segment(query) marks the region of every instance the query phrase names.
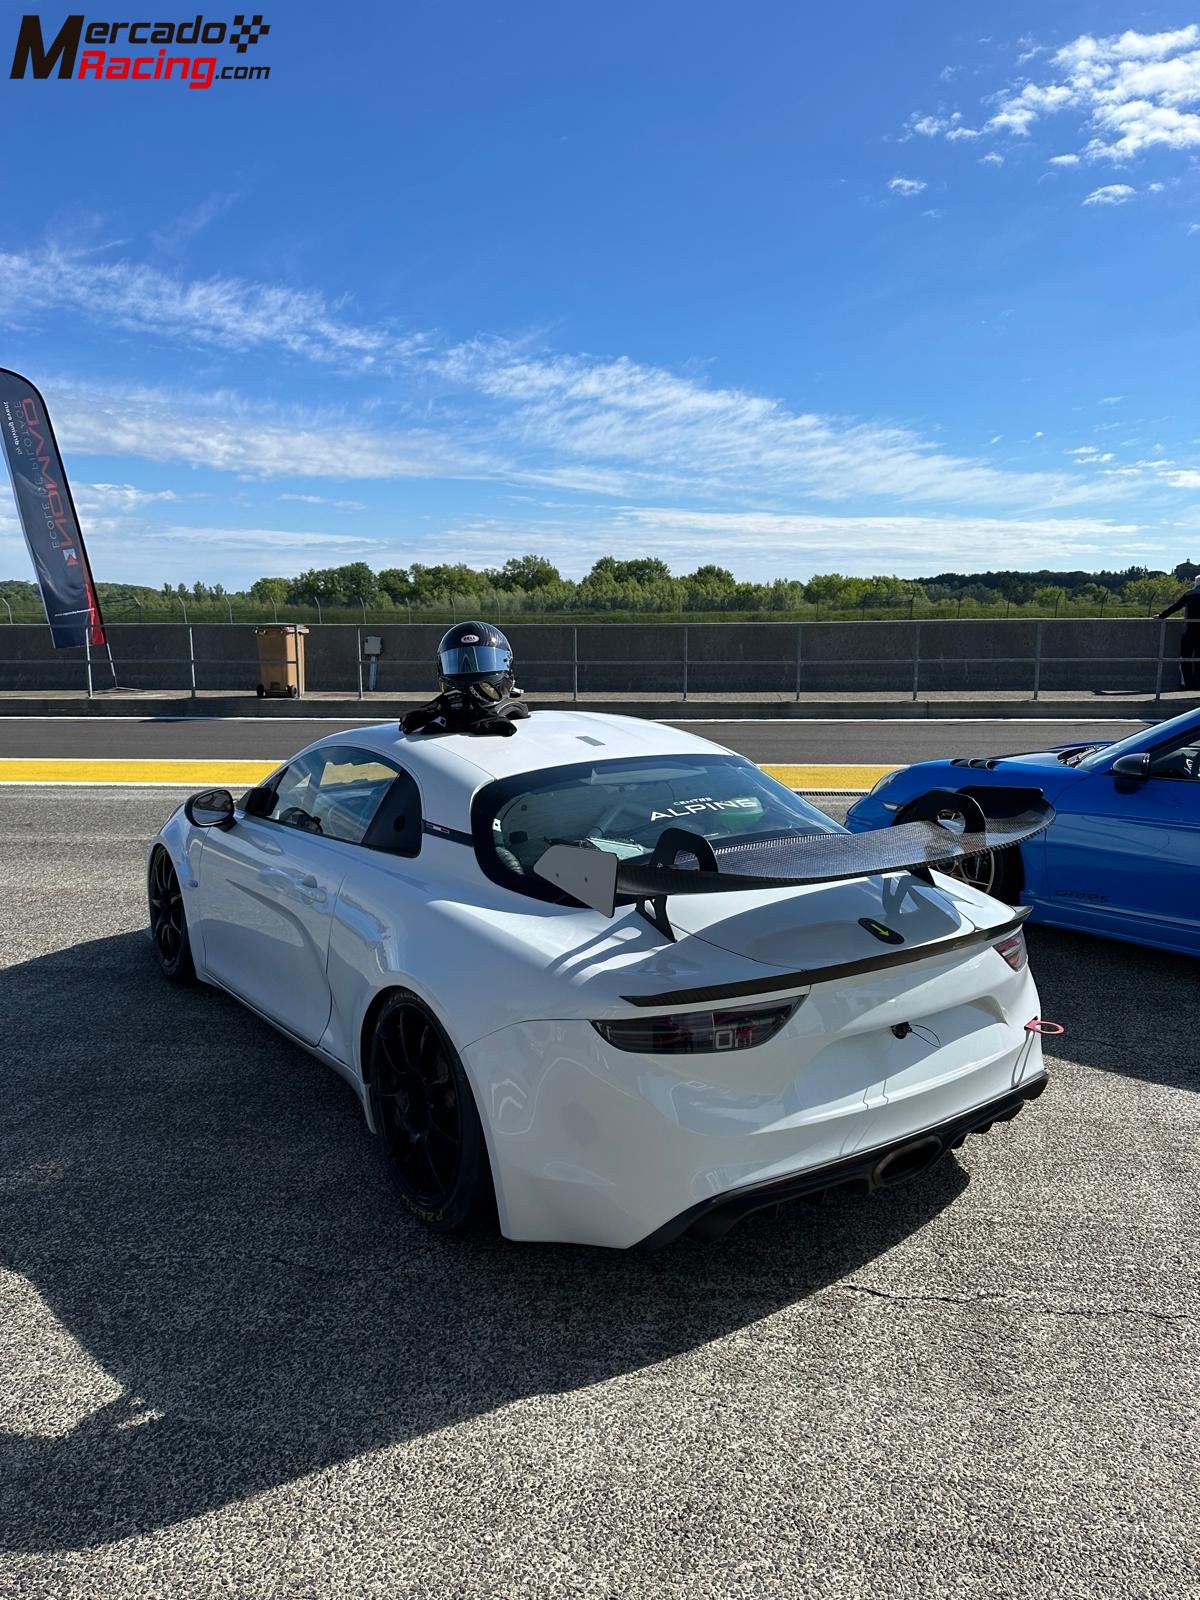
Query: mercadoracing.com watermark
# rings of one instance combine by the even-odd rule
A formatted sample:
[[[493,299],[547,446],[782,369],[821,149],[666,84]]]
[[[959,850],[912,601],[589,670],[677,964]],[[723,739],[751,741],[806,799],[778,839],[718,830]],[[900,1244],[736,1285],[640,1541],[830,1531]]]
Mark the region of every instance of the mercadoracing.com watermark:
[[[20,22],[10,79],[55,77],[73,81],[184,82],[191,89],[206,89],[220,81],[262,81],[270,77],[270,66],[236,62],[221,66],[216,56],[177,53],[180,47],[232,46],[239,57],[271,30],[260,15],[235,14],[232,23],[208,21],[200,15],[182,22],[143,21],[91,22],[82,14],[69,15],[49,43],[38,15],[25,14]],[[133,53],[148,46],[159,47],[154,53]]]

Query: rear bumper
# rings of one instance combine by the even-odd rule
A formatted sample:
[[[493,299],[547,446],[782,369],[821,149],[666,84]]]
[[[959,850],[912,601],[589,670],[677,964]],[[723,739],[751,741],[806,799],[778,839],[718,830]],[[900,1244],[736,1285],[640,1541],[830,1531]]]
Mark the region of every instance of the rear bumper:
[[[706,1242],[719,1239],[746,1216],[803,1198],[816,1199],[837,1188],[867,1194],[925,1171],[949,1151],[961,1146],[969,1134],[987,1132],[995,1122],[1012,1120],[1027,1102],[1039,1097],[1050,1081],[1044,1072],[1015,1091],[929,1129],[917,1137],[907,1137],[798,1174],[706,1199],[691,1207],[643,1239],[637,1248],[645,1252],[657,1251],[684,1237]]]
[[[753,1192],[767,1205],[813,1173],[823,1174],[808,1187],[829,1187],[831,1168],[871,1172],[893,1145],[904,1146],[944,1129],[996,1119],[992,1107],[1014,1101],[1044,1076],[1040,1040],[1024,1028],[1041,1010],[1028,967],[1015,974],[989,949],[944,963],[865,974],[840,984],[816,986],[776,1038],[754,1049],[677,1057],[626,1052],[609,1045],[589,1023],[576,1020],[511,1025],[462,1050],[488,1141],[502,1230],[507,1237],[632,1248],[668,1230],[684,1232],[698,1216]]]

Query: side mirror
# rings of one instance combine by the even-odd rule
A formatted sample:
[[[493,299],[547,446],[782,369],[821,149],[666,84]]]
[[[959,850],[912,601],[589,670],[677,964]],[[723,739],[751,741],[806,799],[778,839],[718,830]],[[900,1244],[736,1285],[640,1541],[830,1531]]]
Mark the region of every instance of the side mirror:
[[[227,789],[214,789],[199,793],[188,798],[184,805],[185,815],[190,824],[199,828],[228,827],[234,822],[234,800]]]
[[[1110,768],[1110,772],[1114,779],[1130,781],[1143,781],[1150,776],[1151,759],[1148,751],[1123,756],[1117,759]]]

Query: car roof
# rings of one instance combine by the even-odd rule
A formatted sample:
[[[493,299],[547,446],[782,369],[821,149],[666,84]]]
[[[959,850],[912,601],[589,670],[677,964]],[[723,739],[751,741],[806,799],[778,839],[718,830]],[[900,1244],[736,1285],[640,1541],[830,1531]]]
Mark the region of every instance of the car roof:
[[[587,761],[675,755],[730,754],[724,747],[680,728],[646,719],[602,713],[547,709],[532,711],[530,717],[516,723],[516,734],[506,737],[459,734],[405,736],[396,722],[347,729],[316,742],[318,746],[344,744],[374,751],[403,765],[417,780],[421,787],[427,816],[454,828],[467,828],[472,795],[489,781]]]

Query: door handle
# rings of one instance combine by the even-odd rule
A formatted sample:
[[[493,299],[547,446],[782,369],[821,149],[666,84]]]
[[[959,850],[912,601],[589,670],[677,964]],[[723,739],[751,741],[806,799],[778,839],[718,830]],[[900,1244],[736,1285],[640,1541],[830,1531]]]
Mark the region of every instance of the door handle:
[[[313,905],[324,905],[328,897],[314,874],[303,874],[278,868],[268,867],[260,870],[260,881],[271,887],[290,892]]]

